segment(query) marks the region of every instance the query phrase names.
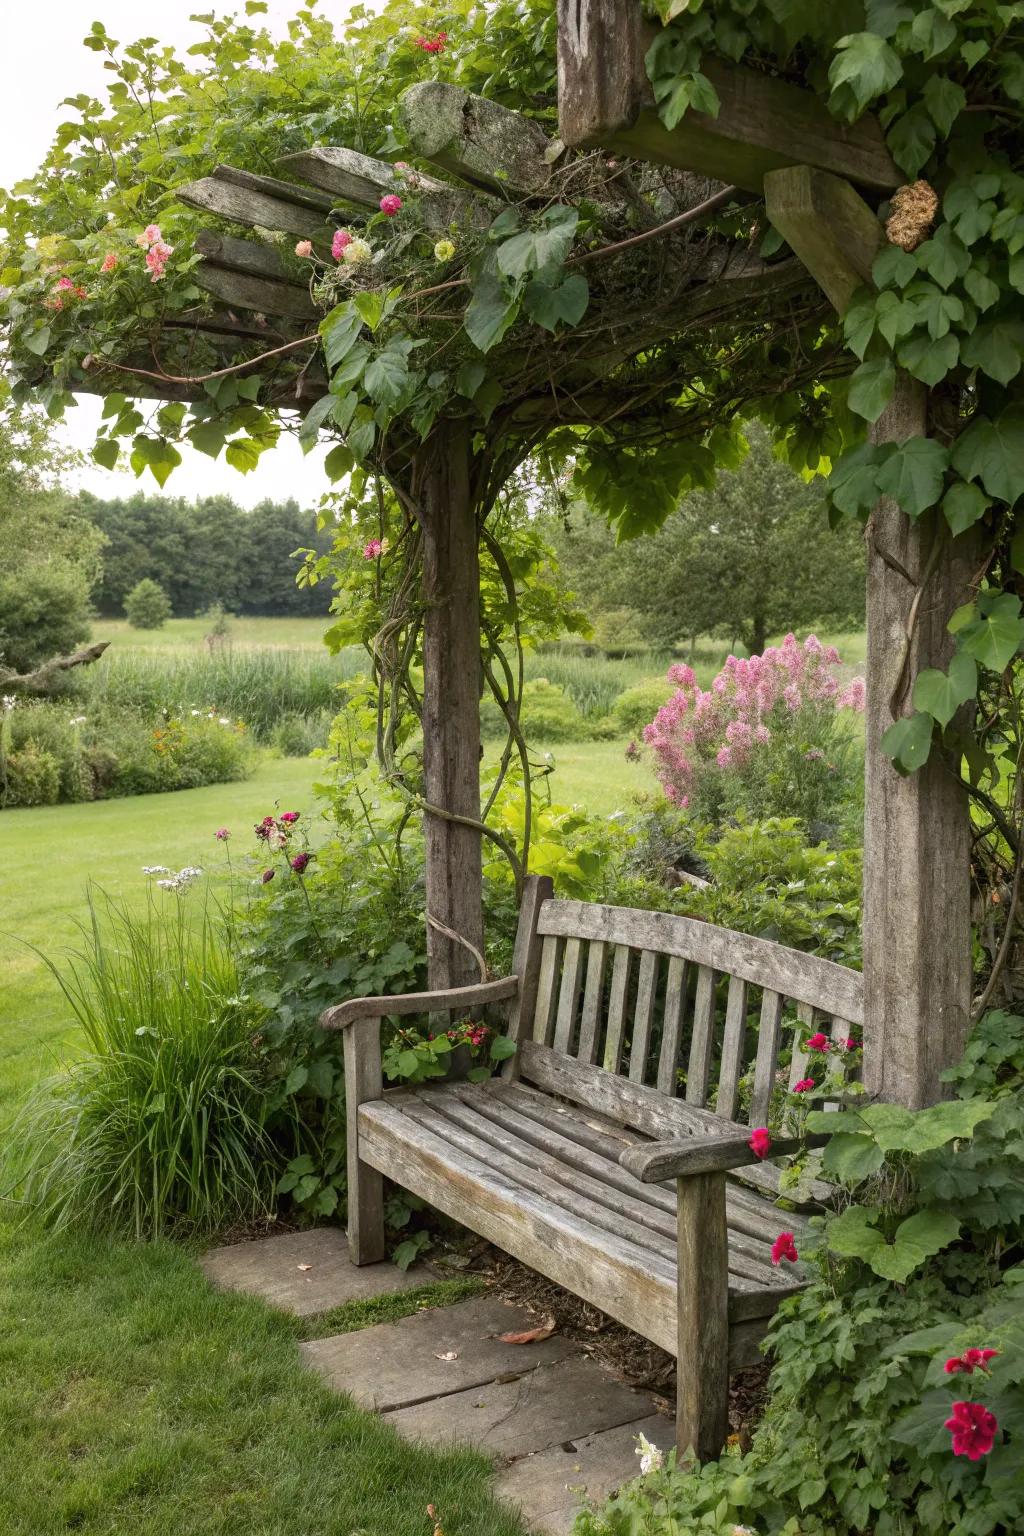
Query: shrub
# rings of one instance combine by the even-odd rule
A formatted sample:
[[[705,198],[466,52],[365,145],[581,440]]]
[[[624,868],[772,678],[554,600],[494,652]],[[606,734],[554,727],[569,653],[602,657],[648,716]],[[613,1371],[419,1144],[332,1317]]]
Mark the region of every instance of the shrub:
[[[673,691],[671,683],[663,679],[646,679],[629,688],[619,695],[612,707],[611,714],[620,735],[630,735],[639,734],[652,718],[665,704]]]
[[[244,727],[225,716],[212,718],[198,713],[183,719],[159,717],[152,723],[133,715],[108,716],[95,729],[117,758],[109,793],[113,796],[163,792],[243,779],[252,769],[252,753]]]
[[[572,700],[562,689],[545,678],[537,678],[525,683],[520,714],[521,728],[528,741],[546,743],[588,740],[591,736],[591,730]],[[487,696],[481,703],[481,731],[485,739],[503,737],[506,729],[504,717],[493,697]]]
[[[82,948],[60,967],[45,958],[81,1028],[85,1050],[53,1080],[40,1085],[22,1113],[11,1138],[6,1171],[27,1206],[58,1227],[75,1223],[151,1236],[173,1229],[208,1234],[231,1223],[267,1217],[273,1212],[275,1185],[285,1163],[268,1126],[271,1077],[259,1032],[264,1021],[261,1007],[241,991],[235,960],[212,910],[190,911],[180,876],[178,888],[161,894],[170,912],[150,901],[140,913],[103,896],[93,902]]]
[[[274,730],[270,740],[275,752],[284,757],[304,757],[325,746],[330,728],[330,718],[326,713],[308,716],[297,713],[289,713],[281,719]]]
[[[172,615],[171,603],[164,589],[155,581],[149,578],[143,578],[133,587],[124,600],[125,613],[129,624],[134,628],[145,629],[160,629]]]
[[[68,653],[90,635],[90,618],[88,578],[84,570],[64,560],[27,566],[9,574],[0,574],[0,662],[18,672],[27,672],[49,659]]]
[[[701,689],[690,666],[674,665],[667,675],[678,689],[642,733],[654,753],[666,796],[704,821],[719,823],[743,808],[753,816],[796,815],[806,823],[835,824],[856,790],[848,765],[850,738],[840,725],[840,712],[863,710],[865,685],[859,678],[842,690],[834,674],[841,660],[834,647],[824,648],[813,635],[801,647],[790,633],[781,646],[744,660],[730,656],[708,691]]]
[[[13,807],[33,807],[56,804],[59,798],[60,788],[59,766],[54,756],[29,742],[22,750],[8,753],[2,763],[2,804]]]

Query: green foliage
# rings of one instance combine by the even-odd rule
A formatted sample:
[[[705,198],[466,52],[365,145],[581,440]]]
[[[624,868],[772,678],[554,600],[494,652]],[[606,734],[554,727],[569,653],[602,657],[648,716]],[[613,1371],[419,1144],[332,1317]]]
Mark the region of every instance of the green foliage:
[[[593,731],[577,709],[572,699],[561,688],[544,677],[537,677],[525,682],[519,713],[520,724],[529,741],[552,743],[587,740]],[[481,728],[484,739],[504,737],[507,729],[505,719],[495,700],[490,696],[481,702]]]
[[[158,898],[173,905],[170,913],[151,902],[140,912],[107,898],[94,898],[82,948],[62,966],[47,962],[81,1031],[85,1047],[57,1077],[40,1085],[23,1110],[8,1146],[5,1185],[58,1228],[79,1224],[151,1237],[171,1230],[207,1234],[234,1222],[264,1218],[272,1212],[274,1187],[281,1162],[268,1122],[269,1074],[266,1053],[257,1040],[263,1012],[241,989],[236,963],[213,910],[190,911],[187,896],[167,892]]]
[[[6,569],[0,577],[0,664],[17,672],[27,672],[51,658],[68,654],[82,641],[88,638],[91,630],[88,579],[82,568],[60,559],[22,569]]]
[[[56,804],[60,798],[60,768],[56,758],[40,748],[34,741],[28,741],[21,750],[0,754],[0,803],[5,807],[27,807]]]
[[[619,695],[612,707],[611,715],[620,734],[639,735],[672,693],[672,685],[663,679],[651,678],[634,685]]]
[[[171,604],[164,590],[152,579],[142,578],[126,596],[124,603],[126,616],[131,627],[142,629],[160,629],[172,615]]]

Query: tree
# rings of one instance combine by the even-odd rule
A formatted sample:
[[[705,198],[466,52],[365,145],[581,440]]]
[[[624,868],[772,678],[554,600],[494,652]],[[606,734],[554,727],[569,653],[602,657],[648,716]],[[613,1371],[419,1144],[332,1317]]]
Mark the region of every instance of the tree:
[[[143,629],[157,629],[162,627],[171,616],[172,611],[170,602],[163,588],[153,580],[147,578],[138,582],[125,599],[125,611],[128,622],[132,627]]]

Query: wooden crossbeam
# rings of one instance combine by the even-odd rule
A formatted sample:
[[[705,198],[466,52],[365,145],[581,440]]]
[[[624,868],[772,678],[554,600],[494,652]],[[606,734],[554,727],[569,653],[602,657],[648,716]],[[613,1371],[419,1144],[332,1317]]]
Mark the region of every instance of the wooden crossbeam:
[[[822,288],[839,314],[844,314],[856,289],[871,282],[872,264],[884,240],[883,228],[873,210],[846,180],[804,165],[769,172],[763,180],[767,216]]]
[[[253,173],[223,163],[217,165],[212,174],[215,178],[245,190],[254,191],[308,208],[314,212],[328,216],[333,200],[321,191],[292,182]]]
[[[519,113],[456,86],[430,80],[410,87],[400,98],[398,113],[401,128],[417,155],[479,188],[526,196],[540,192],[552,174],[549,153],[553,144],[539,126]]]
[[[258,312],[268,316],[311,321],[318,317],[319,313],[307,290],[292,284],[225,269],[204,261],[191,274],[197,285],[232,307]]]
[[[369,209],[376,209],[382,194],[405,192],[407,184],[389,163],[344,147],[319,145],[282,157],[278,163],[315,187],[320,188],[338,198]],[[445,184],[419,174],[417,191],[446,191]]]
[[[643,59],[659,28],[645,20],[638,0],[559,0],[559,102],[561,139],[570,147],[599,147],[690,170],[760,193],[766,173],[799,163],[833,172],[879,194],[893,190],[904,180],[888,152],[878,120],[867,115],[851,126],[838,123],[815,94],[775,77],[713,58],[701,66],[719,94],[721,105],[717,118],[690,110],[671,131],[660,120]]]
[[[224,175],[215,175],[186,184],[176,189],[175,196],[187,205],[249,227],[257,226],[323,242],[330,237],[326,218],[331,199],[325,199],[328,207],[322,210],[294,198],[269,193],[263,186],[242,183],[236,179],[228,180]],[[270,182],[277,187],[291,191],[291,183],[272,183],[272,178],[253,177],[252,181],[258,183]],[[247,173],[236,172],[239,178]]]

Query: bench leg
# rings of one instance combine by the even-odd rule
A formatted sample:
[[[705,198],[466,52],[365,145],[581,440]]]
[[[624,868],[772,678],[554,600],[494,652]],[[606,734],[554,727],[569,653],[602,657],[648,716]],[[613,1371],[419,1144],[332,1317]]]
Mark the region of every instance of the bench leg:
[[[677,1179],[678,1233],[677,1440],[680,1455],[691,1449],[702,1462],[719,1455],[728,1435],[728,1243],[725,1196],[725,1174],[715,1172]]]
[[[383,1089],[380,1044],[380,1019],[367,1019],[354,1022],[344,1033],[346,1104],[348,1232],[349,1255],[355,1265],[365,1265],[383,1260],[386,1252],[383,1207],[383,1177],[378,1171],[360,1160],[358,1153],[358,1109],[360,1104],[381,1098]]]

